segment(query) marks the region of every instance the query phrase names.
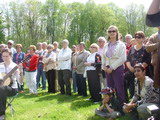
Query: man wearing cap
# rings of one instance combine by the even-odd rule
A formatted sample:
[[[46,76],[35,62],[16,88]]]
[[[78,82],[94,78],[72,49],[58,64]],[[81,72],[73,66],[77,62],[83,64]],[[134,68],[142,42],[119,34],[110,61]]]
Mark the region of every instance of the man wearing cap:
[[[12,52],[12,56],[16,53],[17,53],[16,49],[13,47],[14,43],[14,41],[13,40],[9,40],[8,43],[8,47],[11,51]]]
[[[72,50],[68,47],[69,43],[70,42],[66,39],[62,41],[62,47],[63,47],[60,51],[58,55],[58,80],[60,88],[60,90],[61,94],[65,94],[70,96],[71,94],[71,85],[70,81],[71,73],[71,58]],[[66,91],[65,89],[66,87]]]
[[[119,102],[114,96],[115,90],[111,88],[107,87],[103,89],[102,89],[100,93],[101,94],[102,94],[104,98],[103,97],[102,105],[98,108],[95,110],[95,114],[97,114],[99,116],[107,118],[110,120],[112,120],[119,117],[123,114],[122,107],[121,107]]]

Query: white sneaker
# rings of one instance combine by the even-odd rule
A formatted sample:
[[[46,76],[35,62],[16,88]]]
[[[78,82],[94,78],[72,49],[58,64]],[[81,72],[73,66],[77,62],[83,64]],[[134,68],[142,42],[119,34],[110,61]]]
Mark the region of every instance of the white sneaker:
[[[5,115],[1,115],[0,118],[0,120],[5,120]]]
[[[94,102],[94,104],[97,104],[101,102],[99,102]]]

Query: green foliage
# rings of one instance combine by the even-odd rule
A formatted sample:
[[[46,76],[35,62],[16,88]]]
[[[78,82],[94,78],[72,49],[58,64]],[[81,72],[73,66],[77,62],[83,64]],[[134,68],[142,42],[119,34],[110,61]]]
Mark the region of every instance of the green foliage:
[[[35,44],[40,41],[45,41],[51,44],[54,40],[59,42],[66,38],[70,41],[70,45],[77,44],[82,41],[87,42],[87,44],[92,44],[90,43],[96,42],[98,37],[103,36],[107,38],[106,29],[111,25],[116,25],[119,29],[120,33],[124,36],[128,33],[132,34],[134,36],[135,32],[140,30],[145,32],[146,36],[149,36],[155,32],[155,29],[150,28],[145,25],[145,18],[146,12],[143,5],[138,5],[131,3],[128,7],[124,9],[120,8],[113,3],[105,4],[97,4],[92,0],[88,0],[88,2],[84,4],[82,3],[76,2],[65,4],[60,0],[47,0],[43,3],[37,0],[25,0],[25,3],[19,2],[12,2],[8,5],[1,6],[2,11],[2,16],[4,16],[4,22],[0,20],[0,34],[0,40],[4,40],[3,32],[3,25],[5,25],[6,41],[9,39],[13,39],[17,43],[21,43],[24,47],[25,51],[30,44]]]
[[[1,16],[0,18],[0,43],[4,43],[5,41],[4,29],[3,20]],[[0,14],[1,15],[1,12]]]

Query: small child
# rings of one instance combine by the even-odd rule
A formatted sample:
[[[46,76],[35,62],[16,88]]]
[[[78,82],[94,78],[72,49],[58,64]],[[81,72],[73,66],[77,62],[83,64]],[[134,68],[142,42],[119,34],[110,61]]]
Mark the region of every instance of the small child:
[[[109,118],[107,119],[111,120],[115,119],[121,116],[123,112],[122,107],[118,101],[114,96],[115,91],[114,90],[114,89],[107,87],[103,89],[102,89],[100,93],[101,94],[103,95],[103,100],[101,106],[95,110],[95,114],[102,117]]]

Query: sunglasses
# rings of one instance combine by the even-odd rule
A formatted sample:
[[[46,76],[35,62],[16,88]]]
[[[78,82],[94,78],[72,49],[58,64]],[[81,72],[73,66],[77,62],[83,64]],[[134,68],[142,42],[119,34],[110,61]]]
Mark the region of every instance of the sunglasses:
[[[8,43],[8,45],[13,45],[10,43]]]
[[[143,37],[139,36],[135,36],[135,40],[137,37],[137,39],[141,39]]]
[[[49,47],[49,48],[46,49],[53,49]]]
[[[108,31],[108,33],[113,33],[111,32],[115,33],[117,31],[114,30],[112,31]]]

